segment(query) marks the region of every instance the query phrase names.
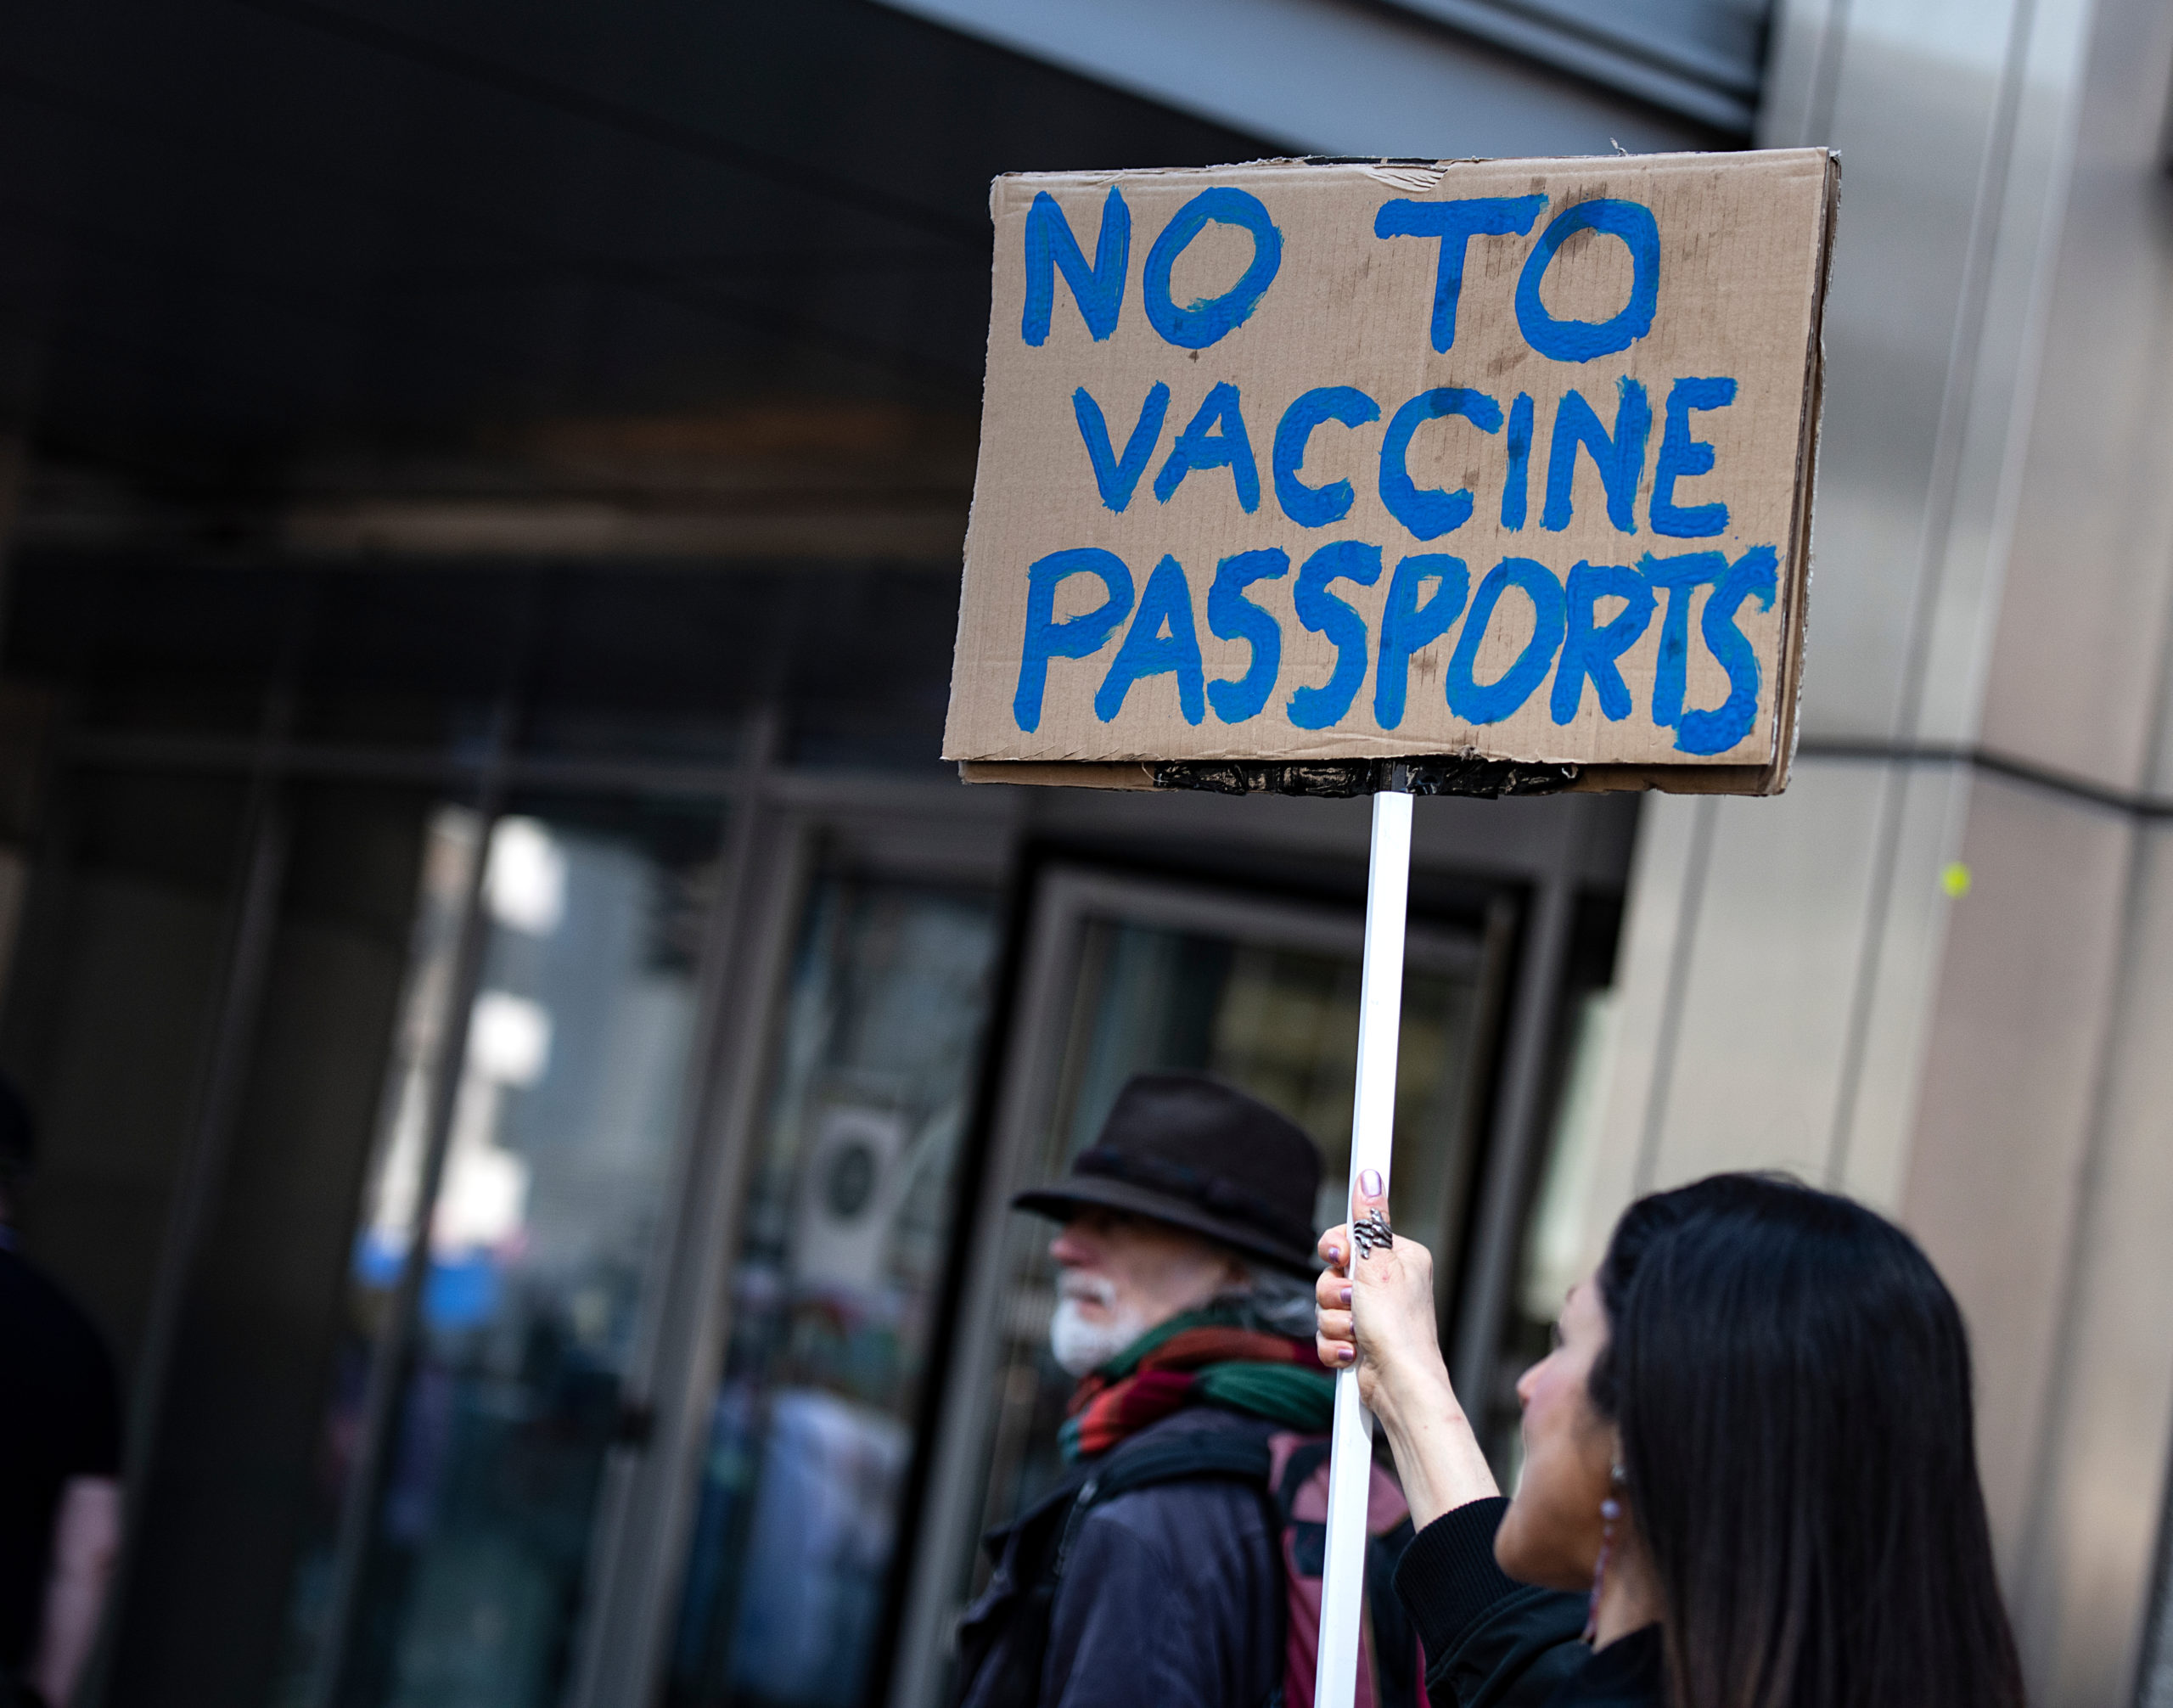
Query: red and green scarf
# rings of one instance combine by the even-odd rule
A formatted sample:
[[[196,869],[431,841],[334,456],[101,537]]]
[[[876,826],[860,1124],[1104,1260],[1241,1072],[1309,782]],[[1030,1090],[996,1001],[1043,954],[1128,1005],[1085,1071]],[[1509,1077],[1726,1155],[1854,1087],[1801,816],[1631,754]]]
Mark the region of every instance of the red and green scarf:
[[[1137,1339],[1130,1347],[1082,1379],[1070,1402],[1069,1418],[1059,1431],[1059,1443],[1067,1461],[1100,1454],[1151,1424],[1188,1405],[1205,1404],[1258,1416],[1311,1433],[1326,1432],[1333,1420],[1334,1379],[1317,1360],[1314,1342],[1240,1326],[1227,1307],[1182,1314]]]

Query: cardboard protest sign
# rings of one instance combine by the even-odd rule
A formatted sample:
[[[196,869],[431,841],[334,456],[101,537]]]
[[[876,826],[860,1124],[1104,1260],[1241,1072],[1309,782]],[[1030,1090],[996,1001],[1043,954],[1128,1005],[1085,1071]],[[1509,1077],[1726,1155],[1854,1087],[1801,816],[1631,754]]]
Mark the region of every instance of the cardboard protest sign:
[[[1839,171],[1823,149],[1449,164],[1266,162],[1216,170],[1015,175],[994,183],[995,266],[985,412],[944,752],[974,778],[1130,784],[1221,761],[1315,765],[1439,756],[1548,769],[1549,785],[1777,791],[1793,747],[1820,379],[1820,322]]]

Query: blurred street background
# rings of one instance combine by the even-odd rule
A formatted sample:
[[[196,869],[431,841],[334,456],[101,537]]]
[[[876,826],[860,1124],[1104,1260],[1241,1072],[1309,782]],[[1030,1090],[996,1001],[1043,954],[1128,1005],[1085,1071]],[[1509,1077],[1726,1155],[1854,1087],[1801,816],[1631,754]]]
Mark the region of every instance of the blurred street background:
[[[126,1391],[127,1520],[116,1591],[81,1708],[938,1708],[976,1537],[1045,1479],[1068,1385],[1048,1358],[1046,1235],[1001,1205],[1088,1142],[1128,1075],[1204,1066],[1285,1109],[1322,1143],[1339,1209],[1356,1026],[1367,804],[964,786],[937,760],[979,423],[994,173],[1333,155],[1526,155],[1829,144],[1843,155],[1801,748],[1786,795],[1420,801],[1398,1114],[1397,1224],[1437,1250],[1444,1347],[1501,1469],[1515,1470],[1515,1377],[1630,1197],[1722,1167],[1785,1166],[1898,1216],[1948,1276],[1975,1336],[1986,1491],[2035,1703],[2173,1708],[2165,1518],[2173,1383],[2173,9],[2151,0],[19,0],[0,10],[0,1053],[38,1115],[42,1158],[19,1207],[20,1249],[81,1300],[114,1350]]]

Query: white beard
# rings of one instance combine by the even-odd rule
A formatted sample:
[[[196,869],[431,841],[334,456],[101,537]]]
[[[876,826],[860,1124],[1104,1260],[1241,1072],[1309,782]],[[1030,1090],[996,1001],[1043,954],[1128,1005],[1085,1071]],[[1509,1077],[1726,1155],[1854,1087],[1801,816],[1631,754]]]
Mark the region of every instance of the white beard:
[[[1075,1378],[1082,1378],[1125,1350],[1150,1326],[1135,1307],[1117,1308],[1116,1289],[1103,1278],[1066,1274],[1060,1284],[1060,1296],[1050,1325],[1050,1348],[1058,1365]],[[1089,1320],[1081,1308],[1088,1301],[1103,1306],[1108,1314]]]

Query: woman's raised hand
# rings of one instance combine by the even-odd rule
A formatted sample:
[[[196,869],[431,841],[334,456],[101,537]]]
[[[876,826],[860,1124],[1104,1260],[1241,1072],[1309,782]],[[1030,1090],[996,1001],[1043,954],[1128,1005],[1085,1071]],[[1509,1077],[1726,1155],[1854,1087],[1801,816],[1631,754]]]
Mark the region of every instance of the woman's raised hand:
[[[1355,1202],[1356,1222],[1332,1228],[1321,1237],[1317,1250],[1328,1267],[1317,1280],[1317,1348],[1322,1364],[1332,1369],[1356,1367],[1363,1402],[1378,1413],[1393,1410],[1398,1398],[1438,1391],[1448,1381],[1438,1346],[1432,1256],[1426,1246],[1390,1233],[1385,1196],[1378,1175],[1367,1170]]]
[[[1370,1169],[1362,1176],[1354,1205],[1356,1222],[1333,1228],[1322,1235],[1317,1251],[1328,1267],[1317,1283],[1317,1351],[1322,1364],[1332,1369],[1356,1368],[1362,1398],[1384,1425],[1414,1519],[1421,1528],[1444,1512],[1497,1492],[1491,1469],[1454,1393],[1438,1344],[1432,1256],[1422,1244],[1391,1235],[1383,1181]]]

